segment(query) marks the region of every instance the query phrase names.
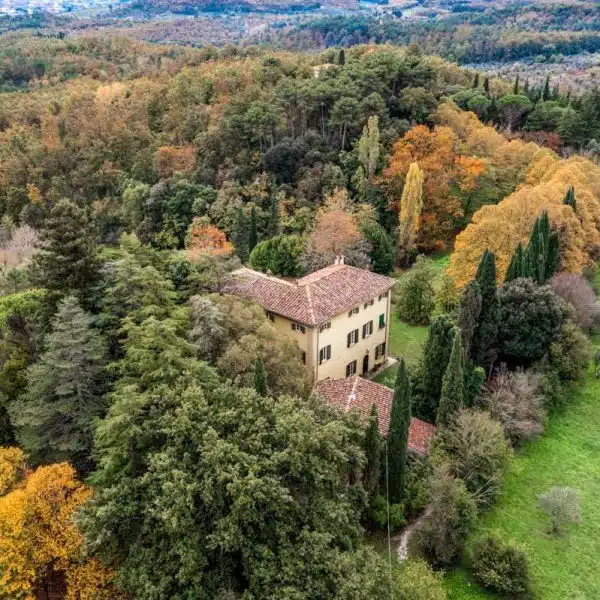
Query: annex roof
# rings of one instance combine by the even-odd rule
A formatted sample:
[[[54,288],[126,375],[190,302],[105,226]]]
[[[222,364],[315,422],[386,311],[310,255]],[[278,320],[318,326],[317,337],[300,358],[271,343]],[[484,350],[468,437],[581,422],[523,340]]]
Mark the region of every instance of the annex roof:
[[[390,420],[393,397],[393,390],[385,386],[358,376],[341,379],[325,379],[318,382],[314,387],[314,391],[325,398],[331,405],[346,411],[353,409],[358,410],[362,419],[366,421],[369,417],[373,403],[377,406],[379,421],[379,429],[382,437],[387,437]],[[429,444],[435,433],[435,426],[419,419],[413,417],[410,424],[408,445],[410,450],[425,456],[429,453]]]
[[[335,316],[347,311],[376,296],[387,292],[395,283],[394,279],[365,270],[342,264],[334,264],[319,270],[292,283],[245,267],[234,272],[222,289],[224,292],[253,299],[269,311],[299,323],[311,326],[319,325],[325,323]]]

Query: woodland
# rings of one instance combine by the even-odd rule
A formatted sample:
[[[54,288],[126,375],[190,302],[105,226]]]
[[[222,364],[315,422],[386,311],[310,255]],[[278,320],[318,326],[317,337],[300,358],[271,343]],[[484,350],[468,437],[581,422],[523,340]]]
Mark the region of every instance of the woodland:
[[[410,47],[364,45],[309,54],[250,47],[198,48],[153,45],[120,37],[49,38],[16,32],[1,38],[0,123],[0,596],[13,599],[233,599],[356,600],[375,597],[418,600],[446,599],[442,573],[459,563],[478,520],[497,503],[511,456],[543,434],[549,417],[564,407],[582,381],[593,353],[589,336],[600,316],[591,281],[600,253],[600,91],[569,93],[547,79],[541,84],[487,78]],[[342,414],[313,393],[296,343],[276,331],[259,305],[219,293],[223,283],[240,264],[283,277],[298,277],[330,264],[340,254],[352,265],[400,278],[393,297],[396,320],[429,327],[422,355],[412,363],[401,356],[393,372],[394,401],[386,440],[380,434],[376,407],[366,423],[354,412]],[[476,543],[470,571],[481,586],[505,597],[529,598],[538,589],[529,574],[527,552],[504,539],[484,538]],[[578,516],[578,493],[561,488],[539,499],[556,536]],[[373,549],[369,536],[394,532],[422,517],[408,560],[400,562]],[[411,414],[438,426],[427,461],[408,456],[408,431]],[[448,269],[439,275],[427,257],[451,253]]]

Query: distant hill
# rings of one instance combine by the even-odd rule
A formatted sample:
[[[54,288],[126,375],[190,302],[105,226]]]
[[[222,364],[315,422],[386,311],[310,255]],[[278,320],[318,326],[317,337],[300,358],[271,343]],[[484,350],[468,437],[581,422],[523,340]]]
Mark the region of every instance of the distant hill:
[[[167,11],[179,13],[192,13],[200,11],[217,12],[253,12],[257,11],[266,12],[271,11],[275,12],[282,11],[288,12],[293,11],[308,11],[327,7],[358,8],[358,0],[146,0],[148,1],[134,3],[132,7],[138,7],[147,10]]]

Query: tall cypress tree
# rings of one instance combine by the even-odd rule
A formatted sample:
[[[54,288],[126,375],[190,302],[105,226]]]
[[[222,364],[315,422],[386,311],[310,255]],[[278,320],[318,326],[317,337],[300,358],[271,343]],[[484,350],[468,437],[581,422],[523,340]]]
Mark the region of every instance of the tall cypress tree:
[[[490,91],[490,86],[489,77],[486,76],[484,80],[483,87],[484,90],[488,95]]]
[[[573,186],[570,186],[564,199],[563,203],[566,205],[571,207],[576,214],[577,211],[577,204],[575,190]]]
[[[410,383],[404,359],[401,359],[399,365],[395,384],[388,437],[387,441],[388,446],[389,503],[399,503],[404,499],[406,465],[408,454],[408,439],[411,416],[411,396]]]
[[[550,78],[551,77],[547,76],[545,82],[542,94],[542,100],[547,101],[551,99],[550,82]]]
[[[558,269],[560,258],[560,244],[558,233],[551,230],[549,217],[547,211],[544,211],[541,216],[536,219],[527,249],[526,255],[528,266],[525,276],[533,278],[537,283],[542,284],[549,280],[555,274]]]
[[[473,337],[478,324],[482,305],[482,298],[479,283],[474,278],[466,287],[461,297],[459,306],[458,323],[461,332],[465,354],[467,357],[471,357],[471,349]]]
[[[440,397],[443,377],[450,355],[455,324],[450,316],[444,314],[434,318],[431,323],[428,338],[424,350],[421,376],[419,393],[415,400],[415,415],[429,422],[434,422]]]
[[[249,240],[250,234],[247,216],[243,208],[239,206],[237,212],[235,225],[231,237],[237,255],[243,263],[247,262],[249,255]]]
[[[267,375],[264,362],[262,358],[258,357],[255,362],[254,375],[254,388],[259,395],[266,397],[268,393],[267,388]]]
[[[480,316],[473,338],[472,349],[472,355],[475,363],[483,367],[488,361],[489,353],[495,345],[497,340],[499,321],[499,305],[496,286],[496,265],[494,253],[488,249],[484,253],[477,270],[476,279],[479,283],[482,301]]]
[[[345,50],[346,49],[342,48],[339,53],[338,58],[338,63],[340,66],[344,66],[346,61],[345,56]]]
[[[94,419],[103,415],[105,405],[104,396],[104,345],[98,335],[91,327],[91,318],[82,310],[75,296],[69,296],[60,303],[52,324],[52,332],[47,336],[46,349],[39,361],[28,370],[28,391],[11,406],[10,412],[20,442],[35,463],[69,461],[81,471],[88,472],[92,465],[90,459]]]
[[[521,277],[525,277],[528,269],[526,252],[521,242],[519,242],[514,252],[510,263],[505,275],[504,282],[508,282]]]
[[[88,211],[79,207],[68,199],[62,199],[53,208],[40,234],[40,250],[34,258],[32,266],[36,285],[49,290],[51,298],[56,299],[74,292],[82,302],[89,298],[89,291],[99,280],[99,253],[96,228]]]
[[[456,328],[450,358],[444,375],[441,395],[436,424],[443,427],[451,423],[454,416],[458,410],[463,406],[465,390],[464,358],[460,332]]]
[[[378,490],[381,466],[380,464],[382,445],[382,440],[379,431],[379,419],[376,404],[374,403],[371,410],[369,421],[364,440],[364,449],[366,460],[363,476],[364,487],[367,492],[368,496],[371,500],[378,495]]]
[[[474,78],[472,88],[474,89],[478,89],[479,87],[479,73],[476,73]]]
[[[250,226],[248,242],[248,253],[251,253],[254,248],[258,242],[258,234],[256,214],[256,209],[254,205],[251,210],[250,219]]]
[[[520,92],[520,86],[519,81],[520,83],[520,78],[518,74],[517,76],[514,85],[513,89],[513,93],[517,96]]]
[[[271,196],[270,210],[269,227],[269,237],[274,237],[279,235],[280,226],[279,207],[279,198],[278,194],[274,191],[272,191]]]

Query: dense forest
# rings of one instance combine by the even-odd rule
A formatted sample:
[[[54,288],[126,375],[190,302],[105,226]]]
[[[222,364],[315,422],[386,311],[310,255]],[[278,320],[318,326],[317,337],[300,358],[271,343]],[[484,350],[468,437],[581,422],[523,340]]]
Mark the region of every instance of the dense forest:
[[[478,515],[496,502],[511,450],[542,433],[547,412],[559,406],[585,371],[591,352],[586,333],[599,317],[588,280],[600,253],[600,91],[571,96],[548,80],[541,85],[487,78],[411,48],[368,45],[309,54],[236,47],[199,49],[151,45],[122,38],[51,39],[15,33],[1,40],[0,158],[0,596],[8,598],[272,599],[339,600],[386,597],[416,600],[444,600],[440,570],[455,564]],[[395,292],[394,309],[407,322],[430,324],[429,337],[417,366],[399,359],[387,443],[381,440],[376,409],[366,424],[355,413],[341,414],[312,392],[297,344],[276,330],[260,306],[220,292],[231,271],[242,264],[283,277],[297,277],[329,265],[342,253],[348,264],[386,274],[412,267]],[[364,531],[390,531],[423,514],[430,507],[417,542],[419,558],[391,566],[364,541]],[[438,426],[430,462],[406,456],[411,414]],[[450,267],[436,288],[426,256],[454,248]],[[525,566],[513,576],[520,592],[529,590]],[[509,548],[516,570],[527,560]]]

